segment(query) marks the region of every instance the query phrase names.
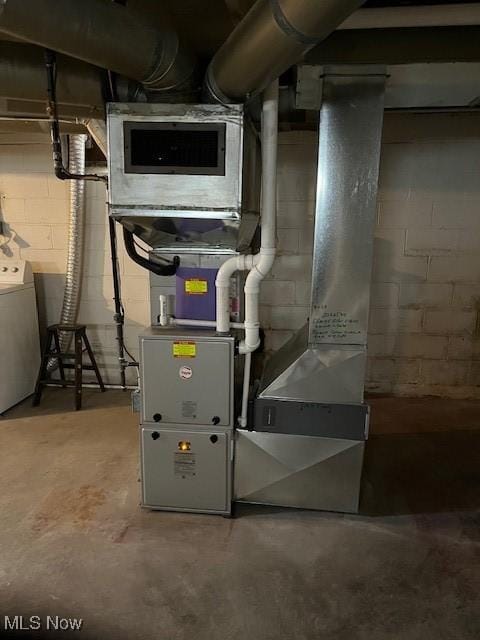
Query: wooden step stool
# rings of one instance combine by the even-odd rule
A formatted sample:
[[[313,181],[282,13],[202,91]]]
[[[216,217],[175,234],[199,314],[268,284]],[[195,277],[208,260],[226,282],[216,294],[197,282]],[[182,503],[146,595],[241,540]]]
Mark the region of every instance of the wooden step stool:
[[[67,325],[57,324],[47,327],[47,338],[42,356],[40,368],[34,393],[33,406],[40,404],[43,389],[46,384],[67,387],[75,387],[75,409],[80,411],[82,400],[82,388],[83,370],[94,370],[100,388],[102,392],[106,390],[87,336],[85,325]],[[73,333],[74,352],[61,352],[59,335],[63,332]],[[52,359],[57,360],[60,379],[50,378],[48,371],[48,362]],[[64,374],[66,369],[74,369],[74,380],[68,382]],[[83,365],[83,346],[87,352],[91,364]],[[64,360],[73,360],[73,362],[68,363]]]

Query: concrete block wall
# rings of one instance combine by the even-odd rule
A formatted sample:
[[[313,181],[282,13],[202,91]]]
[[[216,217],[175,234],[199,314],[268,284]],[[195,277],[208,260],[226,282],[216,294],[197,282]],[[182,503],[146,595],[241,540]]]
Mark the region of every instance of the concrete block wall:
[[[69,182],[62,183],[52,175],[50,144],[47,136],[28,136],[0,135],[0,217],[5,235],[0,236],[0,258],[19,258],[31,261],[35,275],[41,327],[58,322],[62,304],[67,252],[69,202]],[[113,309],[113,296],[108,229],[106,222],[105,187],[100,183],[86,183],[87,202],[85,236],[84,271],[80,309],[78,321],[88,325],[88,333],[106,383],[119,384]],[[119,262],[126,315],[126,340],[133,357],[138,357],[138,332],[150,323],[148,275],[126,257],[119,241]],[[129,370],[129,381],[134,384],[136,377],[135,370]]]
[[[427,115],[387,115],[385,122],[372,283],[367,391],[413,395],[431,394],[458,397],[480,396],[480,329],[477,315],[480,308],[480,118],[475,115]],[[49,144],[47,137],[26,138],[0,135],[0,179],[1,215],[8,237],[0,237],[2,257],[10,255],[32,261],[36,274],[42,324],[57,321],[61,305],[65,266],[68,211],[68,184],[59,183],[52,175]],[[266,330],[266,348],[274,352],[306,321],[309,303],[315,186],[316,136],[314,132],[287,132],[280,135],[278,229],[279,257],[262,290],[261,320]],[[89,324],[89,332],[107,382],[118,383],[110,265],[103,185],[88,183],[85,270],[79,321]],[[138,357],[138,332],[150,324],[149,275],[126,257],[120,243],[119,259],[126,316],[126,340],[133,357]],[[135,373],[130,371],[130,383],[135,381]]]
[[[367,392],[406,395],[438,395],[456,397],[480,397],[480,179],[480,119],[474,115],[404,115],[386,115],[383,139],[372,277],[368,353]],[[305,322],[308,310],[313,229],[315,175],[312,171],[315,160],[315,134],[292,132],[281,136],[279,183],[279,259],[264,287],[262,318],[267,330],[267,347],[275,351]]]

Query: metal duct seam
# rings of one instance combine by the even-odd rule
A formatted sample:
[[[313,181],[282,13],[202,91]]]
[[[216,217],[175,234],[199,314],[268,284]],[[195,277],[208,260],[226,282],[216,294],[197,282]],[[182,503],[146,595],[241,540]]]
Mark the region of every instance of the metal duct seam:
[[[309,36],[299,30],[290,22],[281,8],[279,0],[270,0],[272,8],[273,15],[279,27],[288,35],[299,42],[308,46],[314,46],[320,42],[321,42],[322,38],[315,36]]]
[[[269,0],[258,0],[233,31],[211,61],[206,76],[206,87],[211,97],[222,103],[241,102],[250,96],[263,90],[276,78],[301,59],[303,55],[334,31],[349,15],[363,4],[363,0]]]
[[[70,185],[70,203],[68,249],[64,295],[60,319],[60,324],[73,325],[77,319],[80,299],[83,262],[85,218],[85,189],[86,185],[83,180],[71,180]],[[85,173],[85,146],[87,139],[87,135],[83,134],[69,136],[69,169],[72,173],[79,174]],[[72,337],[71,333],[60,332],[60,347],[62,352],[68,352]],[[58,365],[58,361],[53,357],[48,364],[48,370],[52,372]]]
[[[166,90],[184,87],[193,76],[195,62],[189,52],[180,45],[176,32],[168,26],[158,28],[139,12],[105,0],[61,0],[0,0],[0,31],[9,35],[67,55],[115,72],[145,84],[150,90]]]

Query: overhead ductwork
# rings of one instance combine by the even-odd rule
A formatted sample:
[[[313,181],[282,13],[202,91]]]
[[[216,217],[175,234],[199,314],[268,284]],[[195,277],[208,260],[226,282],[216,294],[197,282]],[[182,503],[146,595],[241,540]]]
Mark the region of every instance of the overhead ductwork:
[[[192,58],[180,45],[177,35],[169,26],[162,30],[152,26],[139,13],[109,0],[61,0],[0,0],[0,31],[9,35],[70,56],[115,72],[140,82],[149,90],[182,89],[192,76],[194,67]]]
[[[4,115],[12,114],[38,116],[43,117],[45,113],[46,89],[46,75],[43,51],[37,47],[26,44],[1,41],[0,46],[0,86],[1,102],[0,111]],[[101,71],[97,67],[63,56],[57,56],[58,111],[60,117],[82,117],[97,118],[104,116],[104,99],[102,93]]]
[[[354,11],[362,5],[364,0],[258,0],[231,34],[212,60],[207,73],[207,88],[212,97],[221,102],[241,102],[254,93],[261,91],[273,80],[302,58],[303,55],[325,38]]]

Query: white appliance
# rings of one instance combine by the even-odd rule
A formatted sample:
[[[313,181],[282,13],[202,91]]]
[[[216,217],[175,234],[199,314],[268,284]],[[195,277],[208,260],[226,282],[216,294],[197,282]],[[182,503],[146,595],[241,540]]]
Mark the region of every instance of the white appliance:
[[[40,364],[40,348],[37,307],[33,277],[31,266],[24,260],[0,260],[0,414],[16,404],[33,393]]]

